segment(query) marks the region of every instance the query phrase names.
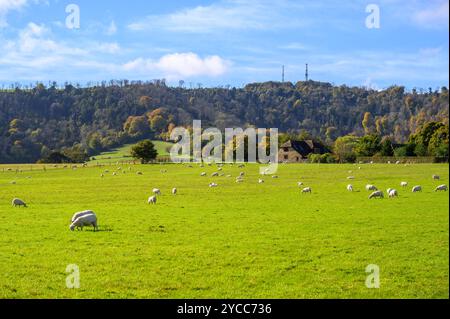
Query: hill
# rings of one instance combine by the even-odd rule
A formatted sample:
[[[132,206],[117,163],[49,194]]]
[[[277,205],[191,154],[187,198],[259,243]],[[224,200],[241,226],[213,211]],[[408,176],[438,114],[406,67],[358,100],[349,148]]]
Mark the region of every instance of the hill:
[[[377,132],[381,137],[388,136],[398,143],[404,142],[422,124],[429,121],[443,121],[448,123],[448,89],[406,92],[404,87],[394,86],[382,91],[377,91],[358,87],[334,86],[330,83],[314,82],[283,83],[273,82],[250,84],[243,88],[210,88],[190,89],[167,87],[162,80],[150,83],[119,81],[112,81],[109,86],[105,84],[83,88],[67,84],[63,88],[54,84],[48,87],[38,84],[30,89],[16,89],[0,91],[0,163],[25,163],[34,162],[54,151],[64,151],[83,150],[91,156],[113,148],[147,138],[165,140],[174,126],[191,126],[194,119],[202,119],[204,127],[246,127],[252,125],[263,128],[277,128],[282,132],[298,134],[306,130],[313,136],[331,143],[338,137],[350,133],[361,135],[367,132]]]

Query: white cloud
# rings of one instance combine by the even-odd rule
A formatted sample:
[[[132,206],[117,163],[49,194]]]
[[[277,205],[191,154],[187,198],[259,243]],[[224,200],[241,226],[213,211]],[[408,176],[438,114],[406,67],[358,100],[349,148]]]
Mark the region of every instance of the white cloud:
[[[124,70],[129,71],[146,73],[147,72],[162,72],[166,78],[171,79],[190,78],[188,77],[201,76],[215,77],[225,74],[228,70],[231,63],[218,56],[209,56],[202,59],[197,54],[189,52],[191,53],[177,53],[165,55],[156,61],[149,59],[140,58],[129,62],[123,65]]]
[[[164,15],[151,15],[142,20],[132,23],[127,27],[131,30],[138,31],[151,30],[157,28],[161,28],[170,31],[197,33],[206,33],[221,30],[257,29],[262,30],[304,25],[306,21],[301,22],[297,19],[286,20],[283,13],[288,10],[289,4],[284,1],[278,1],[274,2],[270,1],[240,0],[224,0],[207,6],[199,6],[192,8],[188,8]]]
[[[440,0],[438,1],[431,1],[427,4],[427,8],[422,9],[415,12],[413,16],[413,20],[419,25],[426,28],[437,28],[448,27],[449,21],[449,0]]]
[[[0,0],[0,27],[4,27],[7,26],[6,15],[11,11],[20,9],[27,4],[27,0]]]

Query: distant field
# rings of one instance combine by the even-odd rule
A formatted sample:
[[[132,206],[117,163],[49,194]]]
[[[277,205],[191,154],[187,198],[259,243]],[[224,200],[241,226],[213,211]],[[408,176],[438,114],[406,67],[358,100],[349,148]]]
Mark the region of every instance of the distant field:
[[[190,167],[179,165],[122,165],[123,173],[113,176],[117,166],[96,167],[93,162],[89,168],[43,170],[41,166],[0,166],[0,298],[449,298],[449,193],[436,193],[432,190],[439,184],[449,184],[449,166],[436,164],[410,165],[363,165],[360,170],[355,165],[281,165],[276,180],[266,176],[264,184],[258,184],[258,169],[254,164],[243,168],[225,165],[222,172],[234,177],[210,177],[217,167]],[[97,213],[101,232],[70,232],[68,228],[72,213],[90,208]],[[396,187],[401,194],[398,199],[369,200],[364,185],[371,182],[381,189]],[[381,288],[376,290],[365,288],[366,268],[370,263],[380,266]],[[66,267],[70,263],[80,267],[81,289],[66,289]],[[155,186],[163,191],[156,206],[147,206],[146,201]],[[11,201],[16,196],[29,203],[29,208],[11,208]],[[301,195],[297,184],[298,180],[313,188],[313,195]],[[346,192],[349,175],[354,176],[355,193]],[[244,183],[238,185],[234,179],[243,170],[246,174]],[[410,193],[413,185],[423,185],[423,193]],[[400,189],[400,181],[409,181],[408,189]],[[218,188],[209,189],[208,184],[213,181],[219,184]],[[176,186],[180,193],[176,197],[169,193]],[[433,173],[441,176],[441,181],[432,180]],[[15,173],[15,168],[23,168],[23,173]],[[209,177],[199,176],[205,170]],[[104,179],[99,176],[108,169]],[[116,152],[124,155],[125,148]]]
[[[134,161],[130,154],[131,148],[136,144],[128,144],[119,148],[106,152],[104,152],[97,156],[91,157],[91,162],[105,164],[114,164],[117,162],[125,162]],[[160,141],[152,141],[154,144],[159,156],[168,156],[171,148],[173,144],[171,143]]]

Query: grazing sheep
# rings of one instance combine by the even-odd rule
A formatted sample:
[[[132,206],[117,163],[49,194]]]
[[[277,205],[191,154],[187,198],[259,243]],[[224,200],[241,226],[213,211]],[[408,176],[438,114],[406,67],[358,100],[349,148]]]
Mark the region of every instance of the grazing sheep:
[[[241,177],[237,177],[239,178],[236,178],[236,183],[243,183],[244,181]]]
[[[448,189],[447,185],[439,185],[441,186],[436,187],[435,192],[440,191],[446,191],[444,192],[448,191]]]
[[[261,184],[265,183],[264,182],[264,180],[263,179],[259,179],[258,183]]]
[[[218,177],[219,175],[219,173],[217,172],[214,173],[210,176],[214,177]]]
[[[377,187],[373,186],[375,185],[368,184],[367,186],[366,184],[366,190],[369,191],[378,191]]]
[[[210,183],[209,186],[211,188],[219,187],[218,186],[218,184],[214,183]]]
[[[413,193],[420,192],[422,192],[422,187],[420,186],[414,186],[412,190]]]
[[[302,190],[302,193],[307,193],[311,194],[312,193],[312,189],[309,187],[305,188]]]
[[[299,182],[297,183],[298,187],[300,187],[304,185],[304,183],[303,182]]]
[[[75,228],[83,230],[83,227],[86,226],[93,226],[94,228],[94,232],[98,230],[97,219],[96,215],[94,214],[89,214],[78,218],[73,222],[72,223],[69,228],[70,228],[71,231],[74,231]]]
[[[388,188],[386,192],[388,195],[391,191],[392,190],[394,189]]]
[[[401,182],[400,186],[401,184],[401,187],[407,187],[408,186],[408,182]]]
[[[240,172],[239,176],[241,177],[245,176],[245,173],[244,172]]]
[[[389,193],[388,192],[389,198],[393,198],[398,197],[398,193],[397,190],[393,189],[391,189]]]
[[[233,175],[229,174],[225,176],[228,178],[231,178],[232,176]]]
[[[353,180],[356,178],[354,176],[350,176],[346,178],[349,180]]]
[[[280,177],[276,175],[275,175],[271,177],[274,179],[278,179]]]
[[[112,172],[114,173],[111,175],[116,176],[117,176],[117,173],[116,172]]]
[[[206,172],[202,172],[201,175],[203,177],[207,175],[207,173]]]
[[[384,195],[382,191],[376,191],[372,193],[369,197],[369,199],[378,198],[384,198]]]
[[[349,185],[348,184],[347,189],[349,192],[353,192],[353,185]]]
[[[402,162],[398,161],[395,161],[397,162],[394,164],[398,165]]]
[[[432,176],[433,180],[440,180],[440,176],[438,175],[434,175]]]
[[[25,207],[26,209],[27,205],[24,201],[23,201],[20,199],[16,198],[12,200],[12,206],[17,207]]]
[[[160,189],[154,188],[153,190],[153,194],[158,195],[162,195]]]
[[[153,205],[157,203],[157,196],[151,196],[150,198],[149,196],[148,203],[148,204],[152,204]]]
[[[176,195],[178,191],[177,188],[173,188],[172,190],[172,194],[175,195]]]
[[[95,215],[94,211],[88,210],[86,211],[79,212],[74,214],[71,220],[71,223],[75,222],[77,219],[86,215]]]

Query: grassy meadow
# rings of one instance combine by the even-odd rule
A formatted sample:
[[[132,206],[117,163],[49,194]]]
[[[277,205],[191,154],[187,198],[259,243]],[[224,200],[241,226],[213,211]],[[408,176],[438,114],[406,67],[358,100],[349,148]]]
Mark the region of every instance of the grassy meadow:
[[[437,164],[403,165],[374,164],[356,165],[326,165],[304,164],[280,165],[277,180],[266,175],[264,184],[258,184],[259,173],[257,165],[248,165],[244,168],[225,165],[222,172],[234,177],[210,177],[218,168],[180,165],[124,165],[116,177],[112,175],[118,166],[96,166],[92,163],[86,168],[48,168],[45,172],[42,165],[0,165],[0,298],[449,298],[449,193],[434,193],[434,187],[449,182],[449,166]],[[74,212],[93,209],[98,215],[100,230],[69,231],[70,220]],[[370,182],[384,191],[389,187],[395,187],[401,195],[395,199],[370,200],[364,188]],[[376,290],[365,288],[366,268],[370,263],[380,266],[381,288]],[[66,266],[74,263],[80,267],[81,289],[66,289]],[[154,187],[161,189],[162,195],[155,206],[146,205]],[[29,208],[13,208],[10,201],[17,196],[27,202]],[[298,180],[313,188],[313,194],[300,194]],[[234,179],[243,170],[246,174],[244,183],[237,184]],[[423,193],[410,193],[413,185],[423,185]],[[409,181],[408,189],[401,189],[400,181]],[[355,192],[345,190],[348,183],[354,184]],[[172,187],[178,187],[178,196],[170,195]],[[219,188],[208,188],[210,182],[218,182]],[[432,180],[433,173],[441,176],[441,181]],[[354,182],[346,180],[349,175],[356,176]],[[110,170],[103,178],[99,177],[104,170]],[[209,177],[199,176],[205,170]],[[16,173],[16,167],[24,170]]]
[[[130,154],[132,147],[136,144],[127,144],[112,150],[104,152],[97,156],[91,157],[91,162],[95,164],[111,164],[119,162],[132,162],[133,160]],[[170,149],[173,145],[172,143],[161,141],[152,141],[157,151],[159,156],[169,156]]]

